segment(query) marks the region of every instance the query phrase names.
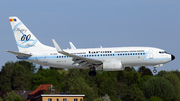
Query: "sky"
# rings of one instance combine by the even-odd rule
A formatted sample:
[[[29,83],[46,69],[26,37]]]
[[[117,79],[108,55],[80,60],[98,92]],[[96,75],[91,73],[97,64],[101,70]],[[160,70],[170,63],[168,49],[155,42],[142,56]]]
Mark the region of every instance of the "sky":
[[[0,35],[1,33],[0,42],[0,55],[1,59],[0,64],[0,68],[5,65],[6,62],[11,61],[18,61],[15,55],[5,52],[5,50],[18,51],[17,47],[12,30],[10,24],[9,20],[9,16],[17,16],[36,37],[42,43],[54,47],[52,40],[54,38],[57,42],[63,49],[70,48],[69,42],[73,42],[76,48],[97,48],[101,46],[104,47],[120,47],[139,46],[154,47],[166,50],[169,53],[173,54],[176,58],[172,61],[166,64],[162,67],[157,68],[158,71],[163,70],[169,71],[174,70],[180,70],[179,62],[180,62],[179,56],[180,44],[180,1],[178,0],[51,0],[53,1],[45,0],[0,0],[0,20],[1,18],[0,27]],[[153,70],[153,66],[149,66],[150,69]],[[139,69],[136,66],[135,69]]]

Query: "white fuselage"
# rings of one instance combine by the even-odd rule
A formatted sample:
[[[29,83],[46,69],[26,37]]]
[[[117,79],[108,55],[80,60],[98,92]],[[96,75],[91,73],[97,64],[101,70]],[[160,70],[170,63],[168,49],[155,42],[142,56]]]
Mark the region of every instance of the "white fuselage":
[[[119,47],[115,48],[97,48],[79,49],[68,49],[63,51],[70,53],[71,54],[75,54],[79,56],[90,58],[97,59],[104,61],[111,60],[118,60],[122,61],[122,65],[123,67],[130,66],[153,66],[163,64],[168,62],[171,61],[171,54],[166,53],[164,50],[156,48],[148,47]],[[32,56],[28,58],[19,57],[19,59],[23,59],[23,60],[35,63],[42,65],[54,67],[63,68],[80,68],[85,69],[85,68],[89,69],[89,67],[77,67],[77,64],[71,65],[74,63],[73,58],[67,56],[62,54],[58,53],[55,48],[52,47],[50,50],[46,51],[32,52]]]

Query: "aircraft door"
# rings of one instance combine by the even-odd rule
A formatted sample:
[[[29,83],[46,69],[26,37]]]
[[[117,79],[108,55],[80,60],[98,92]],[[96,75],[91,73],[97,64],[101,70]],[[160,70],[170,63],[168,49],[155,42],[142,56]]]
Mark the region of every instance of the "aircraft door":
[[[153,59],[153,50],[150,50],[149,53],[149,59]]]

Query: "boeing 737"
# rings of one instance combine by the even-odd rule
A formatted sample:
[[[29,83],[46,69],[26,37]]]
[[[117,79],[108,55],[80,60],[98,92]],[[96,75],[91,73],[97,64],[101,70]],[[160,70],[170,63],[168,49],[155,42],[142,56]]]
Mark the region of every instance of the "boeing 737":
[[[54,67],[59,68],[67,68],[86,69],[90,69],[89,75],[91,76],[95,76],[96,74],[96,68],[100,68],[104,71],[117,71],[124,70],[126,66],[154,66],[154,68],[153,72],[155,73],[157,72],[156,68],[160,66],[175,59],[175,57],[171,54],[167,53],[165,50],[157,48],[149,47],[121,47],[103,48],[105,47],[96,48],[78,49],[70,42],[71,49],[62,49],[53,38],[52,40],[53,42],[55,47],[53,47],[47,46],[41,43],[30,31],[17,17],[9,17],[10,22],[14,35],[17,45],[19,51],[18,52],[10,51],[6,51],[16,55],[18,59],[42,65]]]

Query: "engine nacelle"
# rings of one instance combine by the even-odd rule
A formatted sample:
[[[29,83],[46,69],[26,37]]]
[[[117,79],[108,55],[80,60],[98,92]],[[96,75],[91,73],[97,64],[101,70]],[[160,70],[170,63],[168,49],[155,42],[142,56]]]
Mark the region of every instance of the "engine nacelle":
[[[123,68],[122,63],[120,60],[111,60],[107,61],[104,61],[103,64],[103,71],[113,71],[124,70],[124,66]]]

